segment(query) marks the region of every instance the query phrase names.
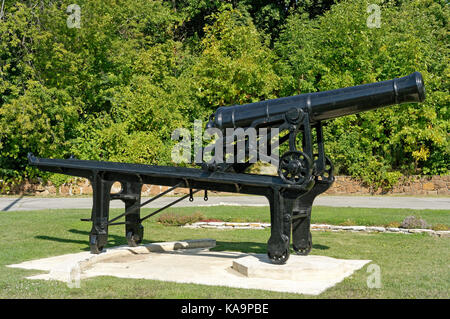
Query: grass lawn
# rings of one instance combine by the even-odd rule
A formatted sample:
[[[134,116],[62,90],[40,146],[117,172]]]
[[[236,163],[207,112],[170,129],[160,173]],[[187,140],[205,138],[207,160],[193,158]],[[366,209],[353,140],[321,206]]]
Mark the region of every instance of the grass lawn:
[[[111,277],[100,277],[83,280],[79,289],[69,289],[65,283],[53,281],[29,280],[23,277],[41,273],[37,271],[8,268],[4,265],[35,259],[88,250],[88,236],[91,224],[79,220],[89,216],[89,210],[48,210],[23,212],[0,212],[0,298],[449,298],[450,284],[450,238],[438,238],[423,234],[352,233],[340,232],[313,232],[313,248],[311,254],[350,259],[369,259],[380,266],[382,287],[378,289],[367,288],[367,266],[319,296],[311,296],[263,291],[146,280],[123,279]],[[216,251],[226,250],[259,253],[266,253],[266,245],[271,230],[236,230],[190,229],[166,226],[156,223],[156,216],[145,221],[144,243],[187,239],[212,238],[217,239]],[[450,211],[415,211],[411,210],[314,207],[313,212],[313,222],[335,224],[351,220],[358,225],[383,225],[393,221],[401,222],[405,216],[413,215],[422,217],[429,223],[450,225]],[[199,210],[205,217],[233,221],[269,221],[268,207],[211,207],[170,209],[174,212],[191,214]],[[126,244],[123,226],[110,227],[109,246]],[[111,215],[116,215],[121,211],[113,209]]]

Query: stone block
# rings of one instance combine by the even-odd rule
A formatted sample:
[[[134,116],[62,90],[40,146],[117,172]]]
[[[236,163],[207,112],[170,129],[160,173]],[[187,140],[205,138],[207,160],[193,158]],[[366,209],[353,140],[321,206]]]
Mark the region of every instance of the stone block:
[[[448,188],[444,189],[445,188],[437,190],[437,194],[440,195],[450,195],[450,190]]]
[[[387,231],[386,230],[384,227],[380,227],[370,226],[365,229],[368,231],[383,232]]]
[[[435,185],[431,182],[426,182],[428,183],[424,183],[422,186],[423,190],[431,191],[435,189]]]
[[[435,232],[439,237],[443,237],[447,238],[450,237],[450,231],[435,231]]]
[[[231,222],[226,222],[225,224],[226,226],[239,227],[249,226],[251,224],[247,223],[243,223]]]
[[[306,256],[291,256],[285,265],[280,266],[272,264],[266,255],[259,254],[245,257],[234,260],[232,268],[247,278],[252,278],[259,280],[269,279],[274,281],[293,282],[300,287],[305,287],[315,282],[316,284],[328,282],[329,284],[342,281],[343,279],[370,262],[370,260],[345,260],[322,256],[316,256],[312,255]]]
[[[208,222],[208,225],[213,226],[224,226],[225,224],[225,222]]]

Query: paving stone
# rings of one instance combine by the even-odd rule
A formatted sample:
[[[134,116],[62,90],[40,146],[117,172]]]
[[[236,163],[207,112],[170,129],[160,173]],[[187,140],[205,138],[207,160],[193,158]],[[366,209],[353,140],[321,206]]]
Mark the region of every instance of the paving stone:
[[[428,229],[408,229],[408,232],[411,233],[432,233],[435,231]]]
[[[225,222],[209,222],[206,224],[213,226],[221,226],[225,225]]]
[[[385,232],[387,230],[383,227],[370,226],[366,227],[366,230],[369,231],[381,232]]]
[[[350,226],[350,230],[357,231],[364,231],[366,230],[366,226]]]
[[[242,226],[249,226],[249,223],[242,223],[232,222],[228,222],[224,224],[227,226],[232,226],[234,227],[239,226],[237,227]]]
[[[324,224],[312,224],[311,227],[311,229],[330,229],[331,227],[330,225]]]
[[[390,227],[386,228],[386,231],[393,232],[400,232],[400,229],[398,228],[393,227]]]
[[[224,226],[218,226],[215,228],[220,229],[233,229],[233,227],[232,226],[228,226],[222,225]]]

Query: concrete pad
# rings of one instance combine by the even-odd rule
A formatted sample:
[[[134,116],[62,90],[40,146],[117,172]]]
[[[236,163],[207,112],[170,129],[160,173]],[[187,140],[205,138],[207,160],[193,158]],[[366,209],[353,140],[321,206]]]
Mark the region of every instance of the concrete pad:
[[[285,265],[275,265],[270,262],[265,254],[246,254],[239,252],[213,252],[206,248],[188,248],[215,243],[211,240],[201,241],[186,241],[182,244],[166,243],[159,243],[157,251],[144,246],[134,248],[126,247],[120,247],[108,249],[100,255],[92,255],[88,252],[84,252],[42,259],[9,266],[20,268],[46,270],[50,273],[28,277],[30,279],[60,280],[68,283],[81,279],[99,276],[113,276],[122,278],[146,279],[184,283],[189,283],[250,289],[258,289],[274,291],[317,295],[336,284],[371,261],[368,260],[344,260],[321,256],[302,256],[292,255]],[[167,249],[163,251],[160,247],[171,247],[175,250]],[[186,249],[176,249],[181,247]]]
[[[291,255],[286,264],[281,267],[270,262],[268,255],[255,255],[253,256],[248,256],[234,260],[232,267],[240,273],[250,278],[267,278],[283,280],[290,280],[302,282],[309,282],[313,281],[322,282],[332,282],[337,283],[353,273],[354,271],[363,267],[370,260],[347,260],[331,258],[332,257],[310,255],[304,256]]]
[[[148,244],[135,247],[121,246],[104,249],[101,254],[92,254],[89,252],[83,252],[52,257],[29,261],[24,262],[19,264],[7,265],[7,267],[34,270],[48,271],[50,273],[28,277],[28,279],[39,279],[50,280],[71,281],[73,273],[83,272],[83,270],[99,262],[109,260],[113,258],[125,257],[133,255],[143,254],[147,254],[151,252],[162,252],[173,251],[179,249],[193,249],[197,248],[208,249],[216,246],[216,241],[213,239],[200,239],[198,240],[191,240],[171,242],[155,243]]]

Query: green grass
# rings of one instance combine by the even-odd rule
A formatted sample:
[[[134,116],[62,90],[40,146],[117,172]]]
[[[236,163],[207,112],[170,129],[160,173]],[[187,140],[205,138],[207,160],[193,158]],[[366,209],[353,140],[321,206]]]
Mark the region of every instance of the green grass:
[[[393,234],[313,232],[313,248],[311,254],[350,259],[369,259],[381,267],[382,289],[371,289],[367,288],[367,266],[355,273],[350,277],[316,297],[312,296],[264,291],[174,283],[149,280],[140,280],[100,277],[83,280],[79,289],[69,289],[66,284],[54,281],[28,280],[26,276],[42,273],[38,271],[9,268],[4,266],[23,261],[88,250],[88,235],[91,225],[78,219],[89,216],[89,210],[46,210],[48,211],[0,212],[0,298],[449,298],[450,284],[450,239],[418,234],[405,235]],[[212,238],[217,240],[216,252],[224,250],[257,253],[266,253],[267,243],[271,230],[234,230],[192,229],[164,226],[155,222],[156,216],[145,221],[144,243],[187,239]],[[350,218],[359,224],[376,225],[414,215],[423,217],[430,223],[450,224],[450,211],[427,211],[337,208],[316,207],[313,212],[313,222],[337,223]],[[212,207],[206,208],[184,208],[171,210],[190,214],[198,210],[208,217],[221,219],[246,218],[252,221],[257,220],[268,221],[268,207]],[[110,227],[109,246],[126,244],[123,226]],[[112,210],[111,216],[118,214],[120,210]]]

